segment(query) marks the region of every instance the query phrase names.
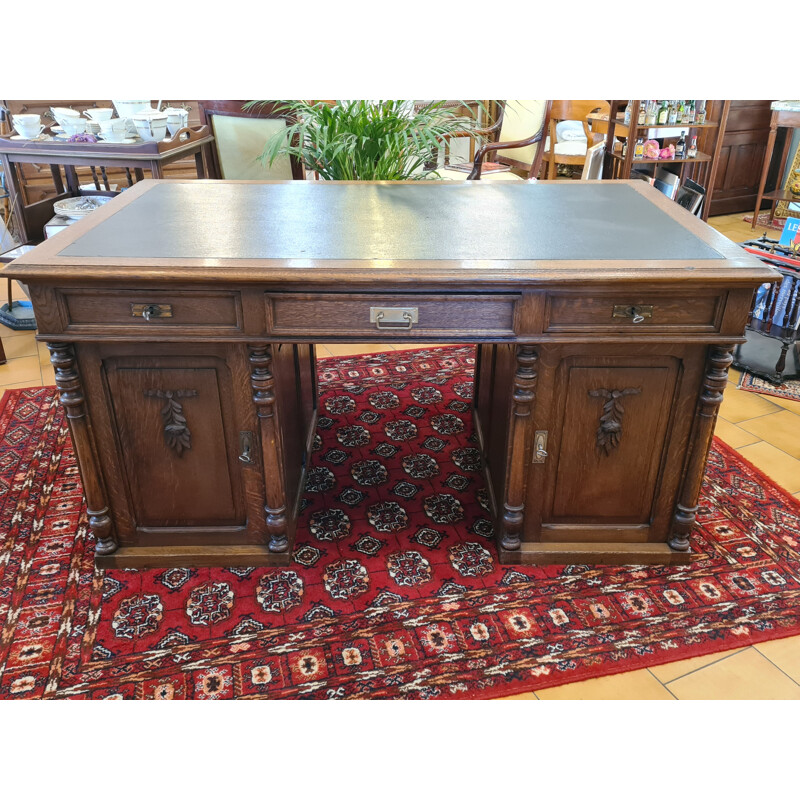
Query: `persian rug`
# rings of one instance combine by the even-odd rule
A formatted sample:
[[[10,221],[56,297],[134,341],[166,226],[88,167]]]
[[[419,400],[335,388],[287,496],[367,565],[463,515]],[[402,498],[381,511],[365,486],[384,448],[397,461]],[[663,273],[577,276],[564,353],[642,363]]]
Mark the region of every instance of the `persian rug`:
[[[756,222],[757,227],[768,228],[775,230],[782,230],[785,222],[785,218],[775,217],[771,223],[769,220],[769,211],[759,213],[757,223]],[[748,223],[752,223],[753,217],[753,213],[743,216],[743,222]],[[753,238],[758,238],[755,230],[753,233]]]
[[[743,371],[736,387],[746,391],[783,398],[800,402],[800,380],[787,380],[780,386],[776,386],[768,381]]]
[[[76,461],[53,387],[9,391],[0,403],[0,698],[392,698],[490,698],[626,671],[800,633],[800,504],[719,440],[710,455],[694,539],[694,562],[675,567],[503,566],[498,563],[470,412],[474,350],[468,346],[321,360],[319,423],[292,563],[286,568],[176,568],[157,570],[95,570]]]

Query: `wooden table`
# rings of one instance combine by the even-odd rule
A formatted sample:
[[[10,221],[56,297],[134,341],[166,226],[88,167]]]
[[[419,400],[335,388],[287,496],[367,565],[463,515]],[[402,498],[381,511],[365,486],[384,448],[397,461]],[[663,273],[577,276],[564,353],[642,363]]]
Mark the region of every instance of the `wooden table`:
[[[117,167],[134,169],[137,180],[143,180],[143,169],[149,170],[153,178],[163,178],[163,169],[167,164],[191,156],[195,157],[198,178],[214,177],[208,169],[211,162],[209,151],[213,138],[206,125],[195,129],[186,128],[178,132],[175,137],[158,142],[140,142],[132,144],[113,143],[100,141],[95,143],[75,143],[54,139],[49,141],[17,140],[9,136],[0,136],[0,160],[6,179],[9,201],[17,228],[17,236],[22,242],[44,240],[43,226],[54,216],[53,204],[65,198],[81,195],[113,195],[117,192],[105,191],[98,186],[98,191],[81,191],[75,168],[79,166],[106,168]],[[18,166],[25,163],[49,164],[58,195],[25,206]],[[59,168],[64,166],[66,188]]]
[[[774,278],[773,271],[643,182],[464,183],[436,182],[387,183],[144,181],[2,271],[30,285],[40,333],[49,348],[80,465],[99,565],[288,565],[316,417],[315,342],[473,342],[478,344],[474,408],[502,563],[683,563],[688,560],[699,491],[732,350],[743,337],[754,286]]]
[[[782,201],[787,202],[797,202],[798,198],[794,197],[791,193],[781,187],[771,192],[765,194],[764,190],[771,163],[778,127],[784,127],[792,129],[800,128],[800,110],[789,110],[773,108],[770,121],[770,130],[767,142],[755,209],[751,226],[753,230],[757,227],[758,219],[763,199],[770,201],[770,214],[769,223],[773,222],[777,203]],[[782,148],[778,173],[778,180],[782,181],[789,150],[788,141]],[[789,141],[792,137],[787,137]]]

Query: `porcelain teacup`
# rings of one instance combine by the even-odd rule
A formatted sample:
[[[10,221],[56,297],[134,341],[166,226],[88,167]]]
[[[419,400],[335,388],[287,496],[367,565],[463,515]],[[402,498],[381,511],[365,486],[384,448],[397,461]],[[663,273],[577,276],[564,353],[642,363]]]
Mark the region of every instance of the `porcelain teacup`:
[[[84,115],[94,122],[98,123],[109,120],[112,118],[114,112],[114,108],[93,108],[83,111]]]
[[[100,134],[104,140],[114,142],[122,141],[126,138],[127,132],[126,120],[116,119],[110,119],[99,122]]]
[[[63,128],[65,119],[69,119],[80,118],[81,116],[80,112],[71,108],[63,107],[51,107],[50,111],[51,111],[57,123]]]
[[[188,124],[188,111],[184,109],[175,107],[171,107],[164,110],[164,112],[167,116],[167,127],[171,136],[173,136],[182,128],[186,127]]]
[[[13,125],[19,136],[26,139],[32,139],[37,137],[44,131],[45,126],[41,124],[41,117],[37,114],[19,114],[13,116]]]
[[[69,136],[85,133],[86,129],[86,120],[79,116],[75,117],[68,116],[62,118],[60,123],[65,133]]]
[[[133,120],[139,135],[144,141],[160,141],[165,138],[167,131],[167,115],[159,112],[152,111],[133,115]]]

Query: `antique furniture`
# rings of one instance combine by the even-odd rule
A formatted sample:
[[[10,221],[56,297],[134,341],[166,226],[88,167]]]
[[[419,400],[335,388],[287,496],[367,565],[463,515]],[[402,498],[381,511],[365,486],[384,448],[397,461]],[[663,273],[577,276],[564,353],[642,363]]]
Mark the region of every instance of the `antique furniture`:
[[[43,239],[43,227],[54,215],[53,204],[61,199],[82,194],[114,194],[107,189],[97,185],[96,190],[81,190],[75,167],[122,167],[133,171],[138,180],[143,179],[143,169],[149,170],[154,178],[164,177],[164,166],[194,155],[197,177],[204,178],[209,176],[207,165],[208,149],[213,140],[206,126],[194,129],[186,128],[173,137],[159,142],[117,143],[77,143],[54,140],[16,140],[9,136],[0,136],[0,161],[4,172],[17,238],[21,241],[39,242]],[[34,203],[25,204],[20,168],[23,164],[49,164],[57,193]],[[59,166],[63,166],[66,181],[62,180]]]
[[[776,240],[768,239],[765,234],[760,239],[744,242],[741,246],[775,268],[781,276],[781,283],[774,283],[755,294],[745,333],[746,341],[738,345],[734,351],[734,365],[779,386],[787,380],[800,378],[800,271],[800,259],[787,248],[781,248]]]
[[[588,116],[593,113],[609,113],[609,103],[603,100],[558,100],[552,102],[549,119],[549,139],[546,144],[544,155],[546,170],[544,177],[548,179],[556,179],[558,165],[583,166],[588,148],[602,140],[602,136],[590,128]],[[566,121],[581,121],[586,142],[570,141],[559,142],[557,134],[558,123]]]
[[[642,182],[308,182],[144,181],[2,270],[30,287],[41,334],[48,346],[77,452],[99,565],[288,565],[316,415],[314,342],[472,342],[478,344],[474,407],[502,563],[685,563],[691,556],[690,540],[700,486],[732,350],[742,339],[754,287],[774,278],[771,269]]]
[[[490,126],[477,132],[483,137],[496,137],[496,141],[488,140],[475,152],[471,169],[455,169],[449,166],[439,170],[440,177],[450,180],[516,180],[536,178],[541,168],[543,152],[542,139],[548,123],[552,101],[536,100],[497,101],[497,120]],[[494,154],[493,166],[500,166],[503,170],[484,172],[485,157]]]
[[[713,191],[720,159],[720,153],[731,101],[706,100],[706,119],[704,123],[653,125],[624,124],[624,109],[630,102],[632,120],[638,120],[641,100],[612,100],[604,127],[606,131],[606,166],[603,177],[618,179],[630,179],[633,166],[679,164],[679,177],[681,185],[688,178],[704,187],[705,195],[701,217],[706,222],[713,200]],[[652,132],[655,139],[663,137],[663,130],[669,133],[681,129],[687,131],[687,136],[698,135],[698,151],[695,157],[677,158],[666,160],[641,158],[634,161],[634,151],[637,138],[647,138],[648,132]],[[623,155],[622,140],[627,140],[627,150]]]
[[[761,176],[751,228],[756,228],[763,199],[770,202],[770,223],[775,219],[776,203],[780,206],[799,201],[785,186],[765,194],[765,188],[773,154],[778,128],[787,128],[793,130],[800,127],[800,101],[782,102],[778,101],[772,104],[772,112],[770,120],[770,130],[764,158]],[[777,175],[779,182],[784,172],[789,150],[784,141],[784,145],[781,149],[780,164]]]
[[[302,166],[296,156],[284,155],[271,165],[263,165],[257,160],[263,150],[266,140],[288,126],[285,116],[281,111],[279,103],[273,102],[248,111],[243,110],[244,100],[198,100],[198,107],[202,122],[209,126],[214,136],[214,146],[212,150],[213,177],[238,180],[242,179],[273,180],[293,179],[300,180],[304,178]]]

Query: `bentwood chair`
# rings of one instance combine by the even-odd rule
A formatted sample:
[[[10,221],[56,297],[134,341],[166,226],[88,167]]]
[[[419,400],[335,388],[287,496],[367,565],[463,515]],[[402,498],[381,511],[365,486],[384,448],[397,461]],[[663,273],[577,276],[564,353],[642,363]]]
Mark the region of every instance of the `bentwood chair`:
[[[211,173],[217,178],[239,180],[303,180],[303,168],[296,157],[287,155],[279,157],[272,165],[264,165],[258,160],[268,139],[288,126],[287,120],[276,101],[247,111],[242,110],[246,100],[199,100],[198,105],[201,121],[210,127],[215,139],[212,151]]]
[[[581,166],[585,164],[587,150],[602,139],[602,134],[591,131],[586,116],[594,112],[610,114],[610,104],[603,100],[553,100],[549,122],[549,136],[545,146],[544,160],[546,167],[545,178],[555,179],[559,165]],[[573,126],[579,130],[562,133],[567,122],[576,122],[581,124]]]
[[[475,153],[472,170],[468,173],[446,168],[439,171],[441,178],[455,180],[523,180],[537,177],[541,167],[543,153],[542,140],[546,131],[552,101],[538,100],[499,102],[500,111],[496,125],[500,125],[497,141],[484,144]],[[491,163],[502,165],[507,170],[499,172],[483,172],[489,154],[493,154]]]

